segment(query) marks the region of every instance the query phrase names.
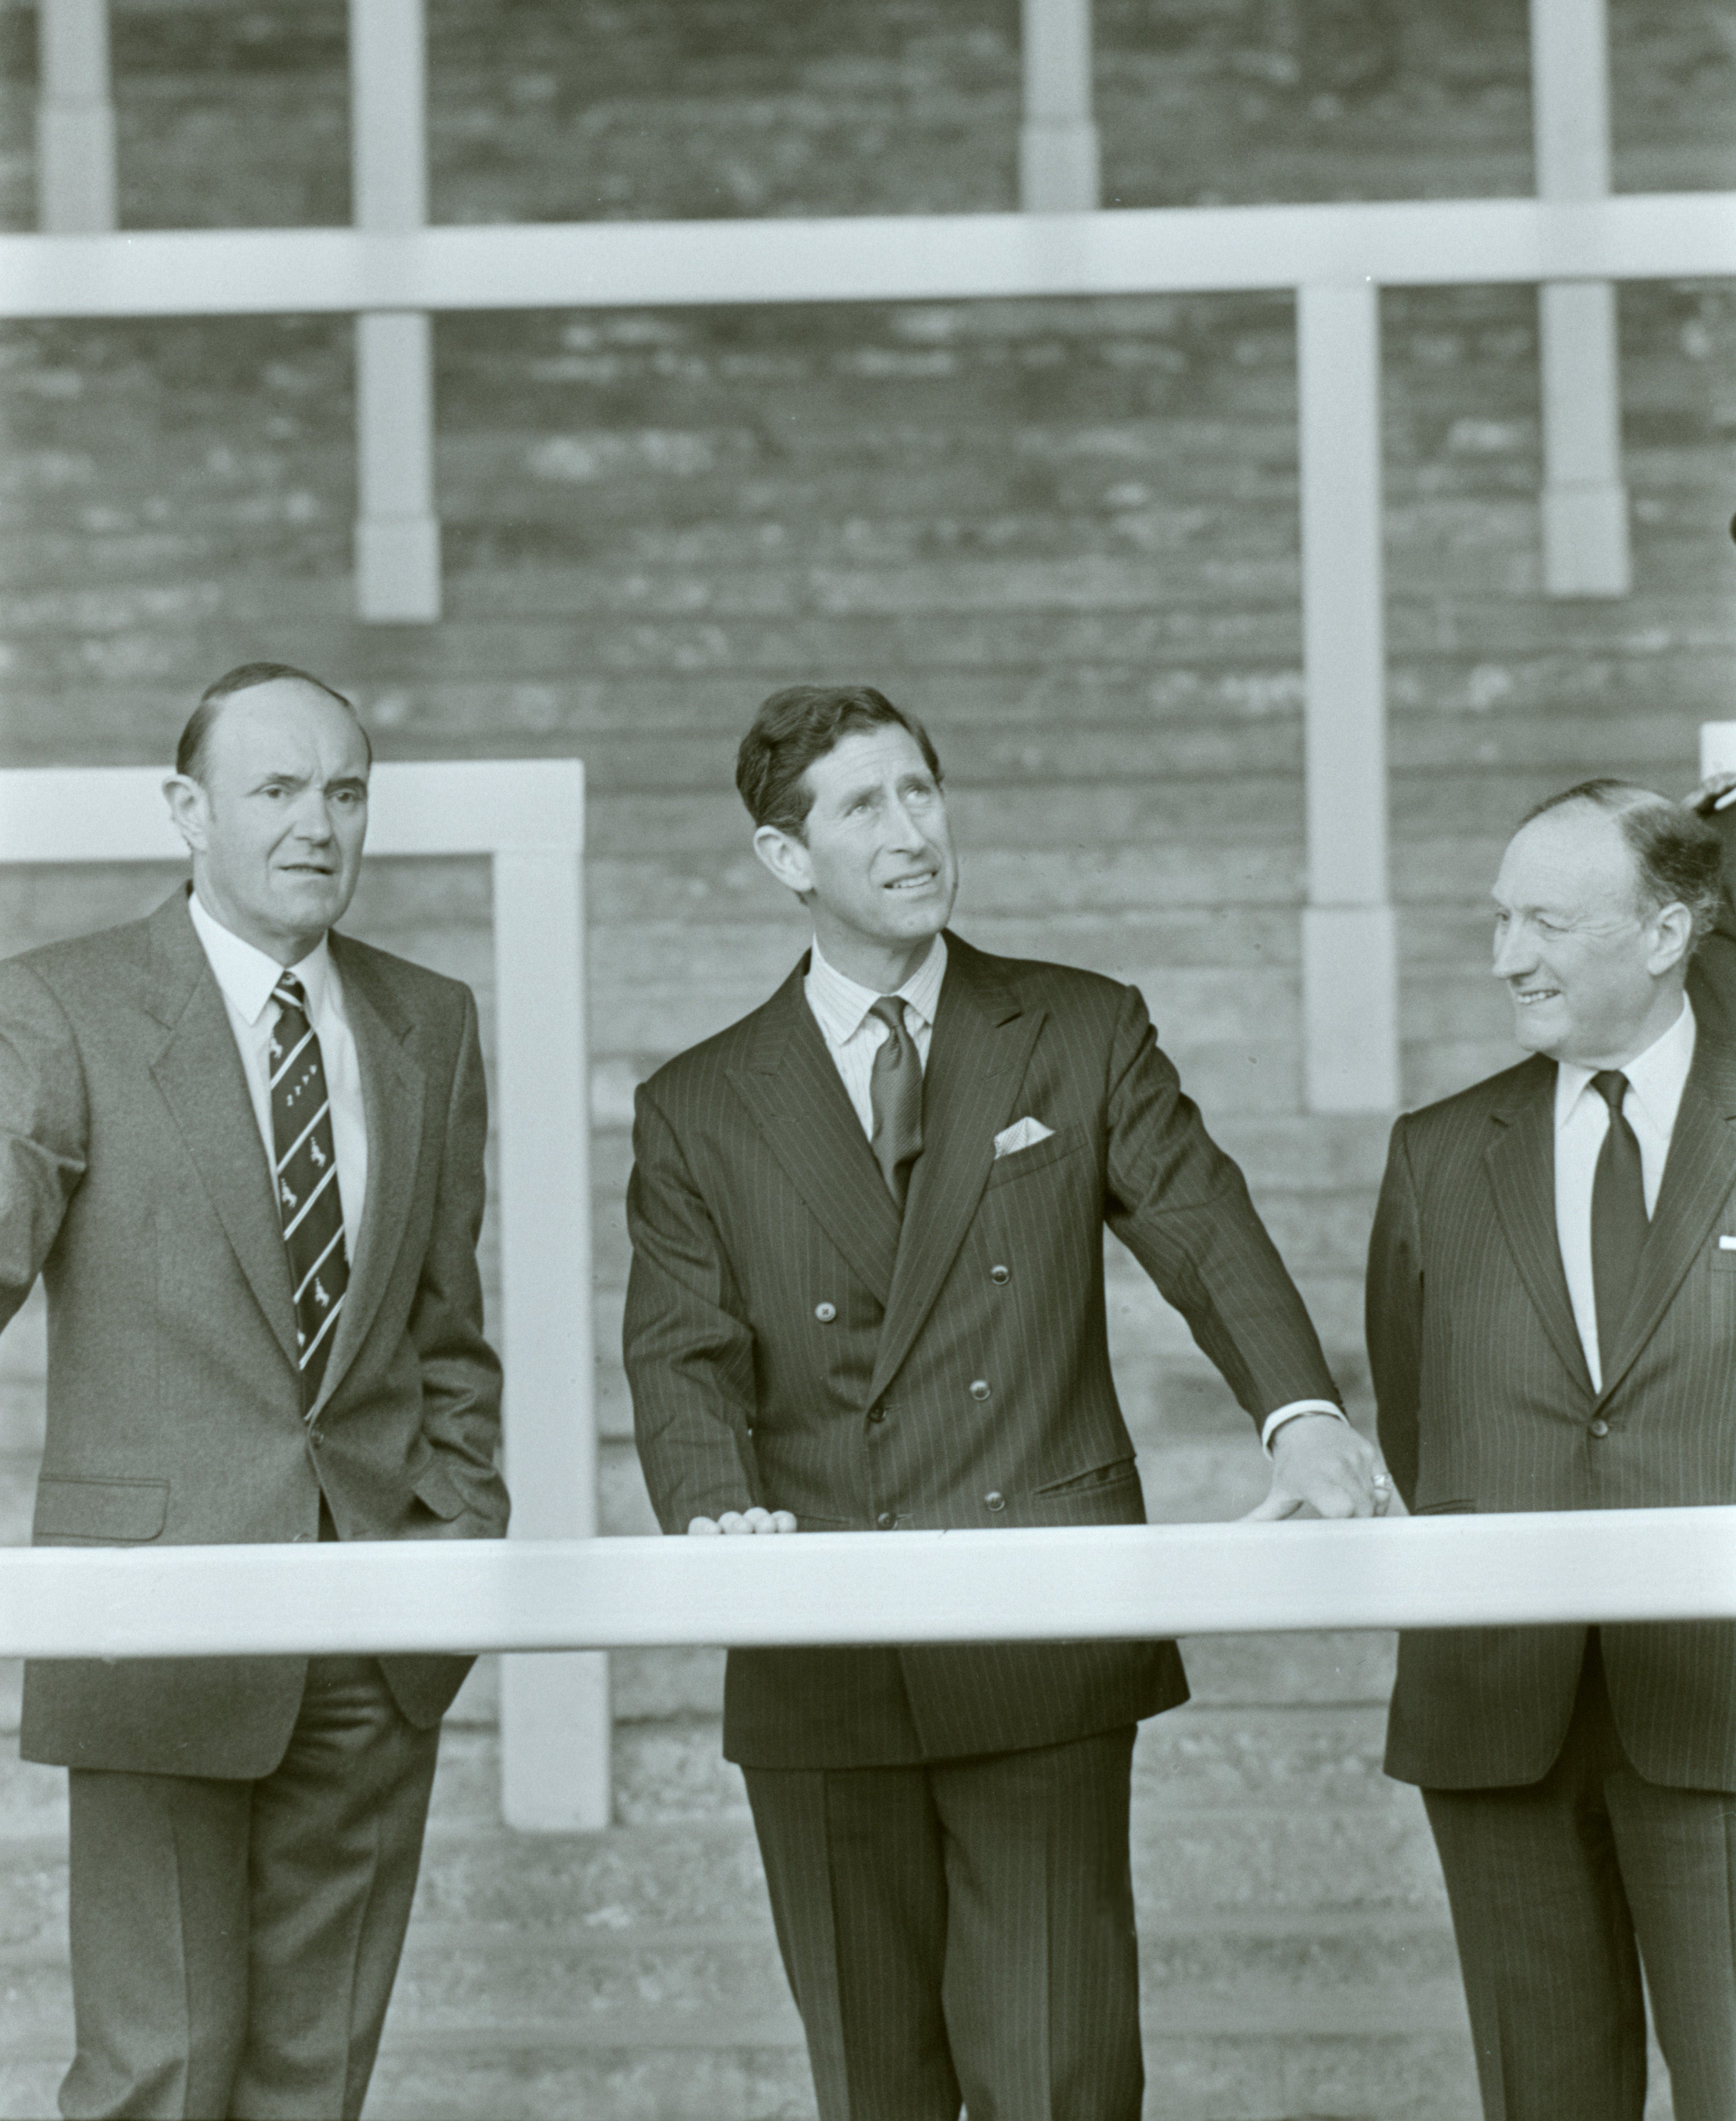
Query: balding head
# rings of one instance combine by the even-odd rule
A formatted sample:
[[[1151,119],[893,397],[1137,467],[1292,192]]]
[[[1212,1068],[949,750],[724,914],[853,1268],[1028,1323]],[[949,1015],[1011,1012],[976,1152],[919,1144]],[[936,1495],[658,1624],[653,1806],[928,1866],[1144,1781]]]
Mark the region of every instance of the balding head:
[[[1679,1014],[1687,966],[1697,935],[1710,925],[1718,904],[1720,848],[1716,832],[1678,804],[1630,784],[1606,781],[1583,783],[1529,813],[1506,851],[1496,882],[1494,972],[1510,989],[1519,1044],[1549,1057],[1597,1069],[1623,1067],[1661,1036]]]

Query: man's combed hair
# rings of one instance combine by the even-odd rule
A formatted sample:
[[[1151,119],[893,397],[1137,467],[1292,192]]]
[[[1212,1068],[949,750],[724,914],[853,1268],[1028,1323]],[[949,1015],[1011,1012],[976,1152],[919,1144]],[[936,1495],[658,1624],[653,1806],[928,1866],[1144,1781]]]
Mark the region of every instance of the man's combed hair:
[[[362,733],[371,764],[373,749],[351,702],[330,685],[300,668],[272,661],[257,661],[238,665],[207,687],[182,732],[176,753],[175,773],[195,780],[201,780],[207,742],[224,702],[235,695],[275,680],[287,679],[305,683],[328,695],[348,711]]]
[[[845,736],[888,724],[902,727],[915,739],[937,784],[942,779],[937,753],[923,725],[873,688],[804,685],[785,688],[765,699],[738,750],[735,783],[756,827],[772,826],[800,840],[813,796],[803,779],[808,767],[829,753]]]
[[[1609,776],[1587,780],[1534,805],[1520,822],[1522,825],[1564,805],[1583,801],[1612,816],[1635,857],[1643,909],[1650,911],[1678,902],[1692,914],[1695,944],[1712,929],[1723,901],[1722,842],[1719,832],[1701,816],[1659,793]]]

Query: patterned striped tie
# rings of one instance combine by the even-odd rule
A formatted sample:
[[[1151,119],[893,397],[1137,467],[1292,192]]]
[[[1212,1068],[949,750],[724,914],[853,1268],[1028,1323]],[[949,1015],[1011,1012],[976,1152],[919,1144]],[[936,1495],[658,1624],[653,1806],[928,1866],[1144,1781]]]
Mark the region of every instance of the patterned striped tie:
[[[349,1276],[328,1090],[319,1044],[309,1020],[305,989],[286,969],[272,991],[280,1009],[269,1047],[277,1191],[294,1294],[304,1415],[310,1413],[318,1396]]]

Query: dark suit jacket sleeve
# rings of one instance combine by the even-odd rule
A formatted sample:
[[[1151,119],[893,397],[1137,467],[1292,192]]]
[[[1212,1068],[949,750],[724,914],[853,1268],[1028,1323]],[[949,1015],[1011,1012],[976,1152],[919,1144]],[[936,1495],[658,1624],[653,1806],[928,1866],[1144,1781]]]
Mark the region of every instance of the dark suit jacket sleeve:
[[[1417,1472],[1423,1288],[1420,1213],[1404,1120],[1402,1116],[1394,1126],[1371,1235],[1366,1291],[1366,1333],[1378,1410],[1378,1432],[1382,1453],[1408,1508],[1413,1503]]]
[[[1217,1367],[1243,1407],[1258,1421],[1292,1400],[1340,1398],[1305,1308],[1254,1206],[1239,1168],[1214,1143],[1156,1038],[1143,1001],[1130,987],[1114,1030],[1108,1103],[1107,1221],[1189,1324],[1197,1344]]]
[[[30,968],[15,962],[0,965],[0,1327],[21,1305],[54,1242],[68,1203],[84,1175],[88,1136],[88,1103],[77,1042],[52,991]]]
[[[756,1404],[753,1335],[724,1248],[673,1128],[647,1088],[640,1088],[635,1102],[635,1160],[626,1204],[633,1251],[624,1323],[624,1357],[633,1397],[637,1447],[653,1503],[663,1531],[682,1533],[693,1517],[749,1508],[757,1498],[757,1479],[750,1427]]]
[[[429,1241],[407,1327],[421,1368],[423,1434],[463,1503],[465,1513],[443,1527],[454,1536],[497,1536],[505,1530],[509,1505],[495,1459],[500,1434],[501,1370],[483,1334],[483,1300],[476,1250],[485,1204],[484,1151],[487,1127],[486,1097],[475,1003],[467,991],[463,1027],[449,1105],[438,1191]]]

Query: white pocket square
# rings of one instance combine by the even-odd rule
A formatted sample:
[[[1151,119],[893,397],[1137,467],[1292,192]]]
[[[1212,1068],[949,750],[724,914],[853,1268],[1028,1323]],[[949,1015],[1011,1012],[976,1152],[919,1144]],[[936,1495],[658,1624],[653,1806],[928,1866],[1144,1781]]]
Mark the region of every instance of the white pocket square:
[[[1027,1116],[1016,1121],[994,1136],[994,1157],[997,1159],[1033,1146],[1052,1135],[1054,1130],[1034,1117]]]

